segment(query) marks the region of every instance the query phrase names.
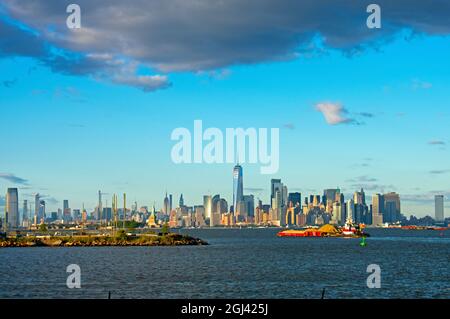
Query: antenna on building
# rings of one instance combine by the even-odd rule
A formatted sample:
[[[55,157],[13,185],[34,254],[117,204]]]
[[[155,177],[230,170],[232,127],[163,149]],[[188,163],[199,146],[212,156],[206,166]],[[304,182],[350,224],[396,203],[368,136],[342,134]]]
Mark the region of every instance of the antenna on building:
[[[126,213],[126,193],[124,193],[123,196],[124,211],[123,214],[123,229],[125,229]]]

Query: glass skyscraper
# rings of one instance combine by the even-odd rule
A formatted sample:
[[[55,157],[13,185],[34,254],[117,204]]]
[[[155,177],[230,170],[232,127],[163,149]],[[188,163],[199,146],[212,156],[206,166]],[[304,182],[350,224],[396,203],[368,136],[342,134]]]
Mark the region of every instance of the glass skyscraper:
[[[238,207],[238,203],[243,200],[243,174],[242,167],[238,164],[234,167],[233,172],[233,208],[235,212],[237,207]]]
[[[15,228],[19,227],[20,223],[19,210],[18,196],[18,192],[17,188],[9,188],[7,189],[6,200],[6,210],[5,223],[7,223],[10,227]]]

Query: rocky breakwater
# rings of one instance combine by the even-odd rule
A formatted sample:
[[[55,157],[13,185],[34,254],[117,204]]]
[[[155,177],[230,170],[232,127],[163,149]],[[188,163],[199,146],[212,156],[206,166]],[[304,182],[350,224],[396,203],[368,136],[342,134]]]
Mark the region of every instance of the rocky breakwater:
[[[184,235],[170,233],[163,235],[149,235],[145,234],[137,236],[127,236],[123,234],[116,236],[69,236],[65,237],[61,236],[37,237],[25,237],[0,239],[0,247],[85,247],[108,246],[175,246],[198,245],[207,245],[208,243],[200,239]]]

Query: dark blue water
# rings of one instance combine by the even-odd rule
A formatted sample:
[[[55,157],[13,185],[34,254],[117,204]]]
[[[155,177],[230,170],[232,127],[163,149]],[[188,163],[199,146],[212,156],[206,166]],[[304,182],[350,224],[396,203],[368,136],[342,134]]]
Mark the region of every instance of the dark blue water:
[[[276,238],[277,229],[206,229],[180,231],[209,241],[210,246],[172,247],[83,247],[61,248],[10,248],[0,249],[0,298],[107,298],[109,290],[113,298],[320,298],[325,287],[325,298],[450,298],[450,232],[401,230],[397,229],[373,229],[365,247],[359,247],[360,239],[328,238]],[[66,285],[66,267],[70,264],[78,264],[81,268],[81,289],[69,289]],[[366,284],[368,264],[378,264],[381,269],[381,288],[369,289]]]

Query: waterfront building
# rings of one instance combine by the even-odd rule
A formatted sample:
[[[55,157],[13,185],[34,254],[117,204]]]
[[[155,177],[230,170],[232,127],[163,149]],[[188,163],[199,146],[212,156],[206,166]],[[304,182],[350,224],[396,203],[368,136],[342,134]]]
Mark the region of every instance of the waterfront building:
[[[285,223],[285,225],[292,226],[297,224],[296,218],[295,207],[294,207],[292,202],[290,201],[288,206],[286,210]]]
[[[323,203],[325,206],[325,211],[331,213],[333,209],[333,203],[335,202],[336,198],[336,194],[337,194],[339,190],[337,188],[335,189],[326,189],[325,188],[323,197],[324,197]]]
[[[232,213],[226,213],[221,215],[221,225],[224,226],[233,226],[235,223],[234,217]]]
[[[195,223],[194,227],[202,227],[206,226],[205,217],[205,207],[203,206],[195,206],[195,219],[194,217]]]
[[[204,215],[206,219],[210,219],[212,214],[212,199],[211,195],[204,195],[203,198],[203,204],[205,213]]]
[[[372,225],[375,226],[381,226],[383,222],[383,218],[385,207],[384,196],[380,194],[374,194],[372,197]]]
[[[244,200],[240,200],[242,201],[237,202],[237,206],[234,209],[234,215],[236,219],[237,222],[241,222],[245,221],[248,215],[246,204]]]
[[[319,207],[321,203],[321,196],[319,195],[313,195],[312,200],[312,206],[315,207]]]
[[[334,202],[332,208],[332,214],[331,223],[336,224],[342,224],[343,222],[342,206],[340,202]]]
[[[435,198],[435,221],[439,223],[444,222],[444,196],[442,195],[436,195]]]
[[[288,198],[288,205],[291,201],[293,205],[295,208],[297,205],[301,206],[301,193],[297,192],[292,192],[294,193],[289,193]]]
[[[224,198],[220,198],[218,202],[217,201],[216,210],[217,211],[222,214],[228,212],[228,203]]]
[[[9,188],[7,189],[6,198],[6,205],[5,222],[9,229],[10,228],[18,228],[20,225],[19,204],[18,197],[18,189],[16,188]]]
[[[178,218],[176,210],[172,210],[169,214],[169,227],[174,228],[175,228],[179,226],[178,219],[180,218]]]
[[[210,227],[214,227],[222,225],[221,224],[221,220],[222,214],[220,212],[216,211],[215,210],[212,214],[212,216],[210,222]]]
[[[246,212],[246,216],[250,216],[253,217],[254,215],[254,196],[252,195],[244,195],[243,197],[243,201],[245,205]]]
[[[324,225],[322,224],[326,223],[322,215],[318,215],[315,219],[315,220],[314,224],[317,225]]]
[[[63,214],[62,218],[64,222],[69,222],[71,219],[71,209],[69,207],[69,201],[67,200],[63,200]],[[100,193],[99,195],[101,196]]]
[[[346,210],[347,214],[346,215],[346,222],[353,223],[354,221],[354,212],[355,208],[354,201],[355,200],[351,199],[347,201]]]
[[[103,210],[102,215],[102,219],[108,222],[112,219],[112,208],[110,207],[104,207]],[[78,220],[79,218],[76,216],[79,215],[79,210],[75,210],[74,208],[73,213],[74,219]],[[134,215],[141,216],[142,216],[142,213],[138,213]],[[138,219],[142,222],[142,218]]]
[[[300,214],[297,214],[297,225],[300,226],[305,226],[306,224],[306,215],[302,213],[298,213]]]
[[[264,211],[263,211],[262,207],[258,206],[255,210],[255,215],[254,222],[257,226],[258,225],[262,224],[263,219],[263,215]]]
[[[211,224],[212,216],[214,212],[225,212],[228,210],[223,211],[224,208],[222,207],[220,195],[218,194],[217,194],[213,196],[211,200],[211,209],[210,226]]]
[[[400,220],[401,215],[400,198],[398,194],[394,192],[389,192],[391,193],[384,194],[385,208],[383,219],[383,222],[393,223],[399,220]]]

